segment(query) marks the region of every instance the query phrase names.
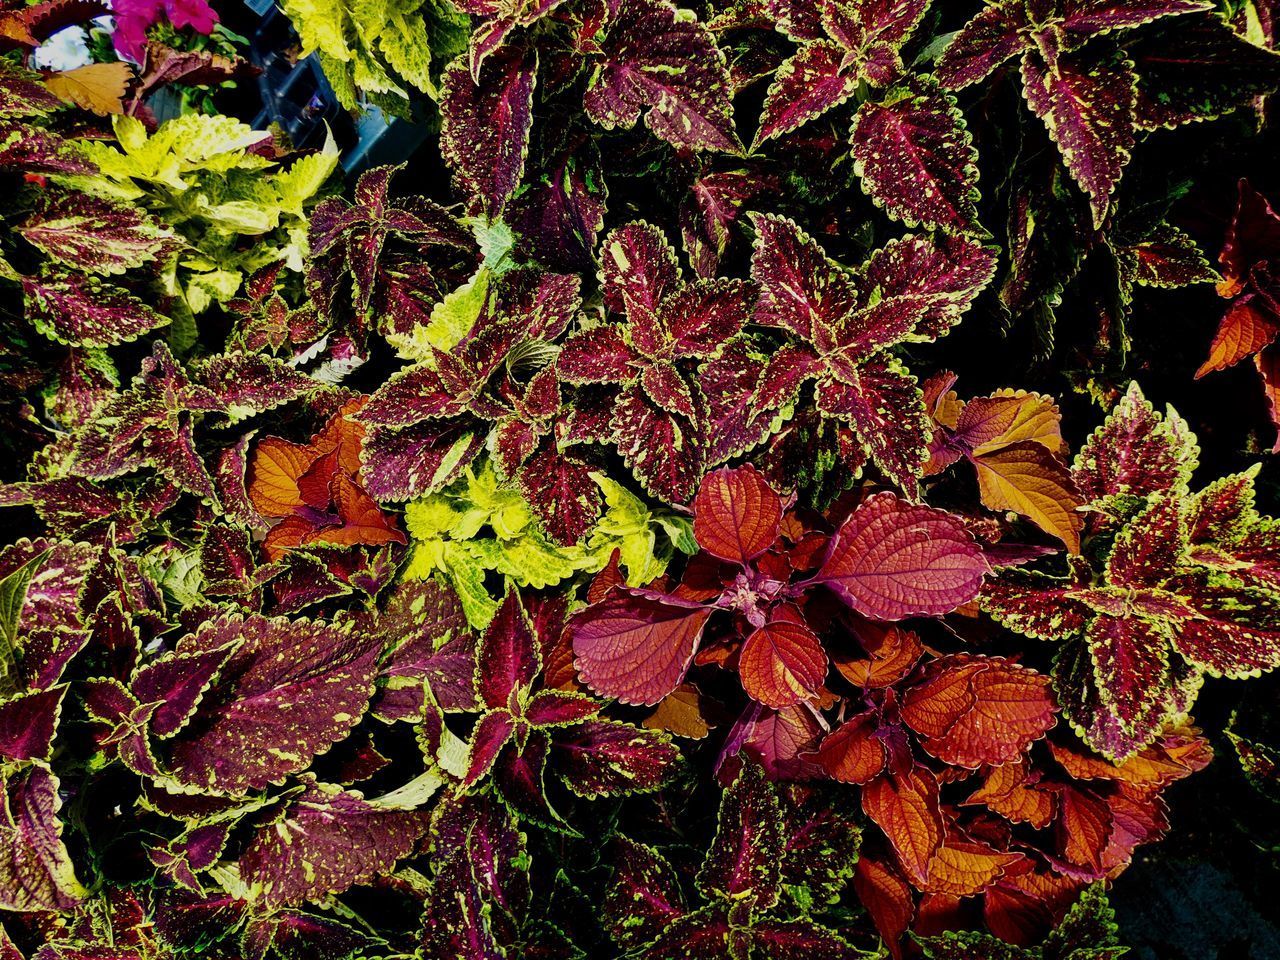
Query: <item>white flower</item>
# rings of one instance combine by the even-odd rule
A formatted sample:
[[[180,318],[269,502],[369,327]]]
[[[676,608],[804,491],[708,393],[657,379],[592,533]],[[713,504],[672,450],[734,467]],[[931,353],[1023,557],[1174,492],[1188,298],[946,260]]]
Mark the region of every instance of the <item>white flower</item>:
[[[54,34],[33,52],[33,60],[36,66],[43,68],[64,71],[70,70],[93,63],[92,56],[87,45],[87,34],[82,26],[70,26]]]

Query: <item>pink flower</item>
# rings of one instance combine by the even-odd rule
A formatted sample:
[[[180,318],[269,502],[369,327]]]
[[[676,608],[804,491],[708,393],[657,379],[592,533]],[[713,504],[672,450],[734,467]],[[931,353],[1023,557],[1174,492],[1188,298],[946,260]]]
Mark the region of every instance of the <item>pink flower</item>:
[[[144,58],[148,29],[164,15],[177,28],[191,27],[201,34],[209,34],[220,18],[205,0],[115,0],[113,7],[115,22],[113,41],[116,51],[122,56],[138,64]]]

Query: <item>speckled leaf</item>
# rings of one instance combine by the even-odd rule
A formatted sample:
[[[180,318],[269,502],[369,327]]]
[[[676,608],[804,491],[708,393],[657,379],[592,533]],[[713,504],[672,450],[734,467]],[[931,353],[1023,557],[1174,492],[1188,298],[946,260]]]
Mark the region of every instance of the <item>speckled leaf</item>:
[[[487,58],[476,83],[464,63],[456,61],[445,70],[441,103],[441,152],[455,171],[455,181],[462,192],[472,195],[489,217],[497,217],[521,182],[528,149],[537,66],[536,54],[509,47]]]
[[[141,300],[122,289],[103,282],[88,274],[54,273],[40,278],[25,277],[22,282],[28,320],[44,335],[58,342],[74,346],[107,347],[134,340],[143,334],[169,323],[169,319],[158,313]]]
[[[827,584],[847,603],[866,616],[879,620],[899,620],[911,616],[939,616],[975,598],[989,569],[979,547],[961,523],[943,510],[910,504],[890,493],[876,494],[859,506],[833,537],[815,581]]]
[[[813,340],[816,325],[831,327],[853,312],[857,304],[857,290],[850,276],[830,261],[821,247],[792,220],[780,216],[752,214],[751,221],[756,230],[756,241],[751,264],[751,277],[760,287],[760,295],[752,318],[754,323],[788,330],[805,340]]]
[[[638,947],[653,940],[670,924],[685,914],[682,894],[674,868],[655,850],[619,834],[614,841],[614,873],[602,906],[604,925],[616,942],[625,949]]]
[[[704,895],[742,902],[757,910],[765,910],[777,903],[781,894],[780,862],[785,844],[785,830],[775,789],[757,764],[745,764],[735,780],[725,791],[721,800],[716,835],[697,878],[697,885]]]
[[[621,0],[613,5],[599,41],[600,59],[589,78],[582,105],[591,119],[607,128],[635,126],[643,111],[649,130],[678,148],[735,152],[742,150],[733,126],[729,81],[725,60],[711,33],[695,19],[678,16],[676,8],[665,0]]]
[[[684,418],[660,408],[648,400],[638,385],[633,385],[622,394],[614,408],[611,424],[618,450],[630,469],[648,492],[667,502],[682,503],[692,498],[704,467],[705,447],[695,426]]]
[[[758,149],[765,142],[796,129],[849,99],[857,89],[859,79],[857,71],[846,64],[846,52],[836,43],[823,39],[805,44],[780,67],[767,93],[753,148]]]
[[[365,800],[361,794],[308,779],[304,792],[286,801],[283,810],[272,810],[270,818],[257,829],[237,862],[241,879],[264,905],[274,907],[316,901],[393,871],[396,862],[410,854],[427,827],[427,812],[386,808]]]
[[[906,85],[892,89],[881,100],[862,103],[855,117],[850,138],[857,172],[865,191],[893,217],[912,225],[923,224],[966,233],[981,232],[977,219],[978,182],[977,153],[953,97],[928,80],[916,79]]]
[[[986,6],[957,33],[939,58],[936,67],[936,75],[946,88],[958,90],[983,80],[1002,64],[1023,50],[1027,44],[1023,32],[1029,25],[1023,0],[1001,0]]]
[[[1280,55],[1239,35],[1217,11],[1188,15],[1135,32],[1125,49],[1138,77],[1136,121],[1140,129],[1172,128],[1188,123],[1210,120],[1252,103],[1254,98],[1280,87]]]
[[[105,275],[120,274],[154,260],[174,240],[171,231],[154,222],[141,210],[88,194],[67,193],[56,195],[16,229],[26,240],[51,257],[74,270],[83,270]]]
[[[1082,54],[1059,58],[1055,69],[1047,65],[1036,52],[1028,52],[1022,62],[1024,93],[1029,107],[1043,120],[1073,178],[1090,198],[1095,228],[1106,222],[1113,192],[1130,157],[1134,140],[1136,75],[1130,62],[1117,55],[1096,57]]]
[[[86,893],[76,878],[73,863],[63,842],[58,779],[43,764],[0,770],[0,908],[17,911],[65,911],[73,907]]]
[[[1104,421],[1082,446],[1073,464],[1072,477],[1086,503],[1110,497],[1144,498],[1151,493],[1169,490],[1186,483],[1198,462],[1199,448],[1185,421],[1170,409],[1164,417],[1157,413],[1134,381]]]
[[[192,787],[236,792],[261,788],[309,766],[314,756],[325,751],[353,728],[366,709],[372,691],[380,644],[320,624],[227,614],[204,623],[198,631],[180,641],[176,649],[182,655],[214,650],[239,637],[239,645],[222,670],[221,676],[205,694],[199,714],[172,742],[171,763],[176,778]]]
[[[425,421],[405,429],[371,428],[362,449],[362,471],[367,492],[379,501],[397,501],[408,500],[442,488],[457,478],[483,448],[485,434],[480,421],[463,417],[445,421]]]
[[[561,453],[549,444],[535,453],[517,473],[517,482],[522,493],[552,538],[558,543],[568,546],[576,544],[591,528],[600,512],[601,502],[599,488],[590,478],[591,468],[581,461]]]
[[[578,795],[591,798],[617,796],[655,790],[669,782],[676,772],[681,753],[664,732],[636,727],[630,724],[606,719],[589,719],[569,727],[553,740],[554,769],[568,788]]]

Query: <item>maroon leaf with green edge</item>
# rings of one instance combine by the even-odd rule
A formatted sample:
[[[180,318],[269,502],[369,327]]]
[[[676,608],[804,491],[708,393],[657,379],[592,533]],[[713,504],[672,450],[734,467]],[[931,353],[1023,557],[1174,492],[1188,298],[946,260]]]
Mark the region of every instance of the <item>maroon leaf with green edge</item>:
[[[542,667],[532,625],[515,591],[509,591],[477,646],[475,684],[481,705],[490,709],[515,710],[519,701],[526,697],[535,677]]]
[[[155,222],[140,210],[102,198],[80,193],[56,194],[16,229],[28,242],[67,267],[105,275],[120,274],[154,260],[174,241],[173,232]]]
[[[283,809],[274,809],[253,835],[237,862],[240,878],[257,889],[262,902],[269,906],[295,905],[318,900],[392,871],[397,861],[409,855],[428,825],[426,812],[383,807],[365,800],[362,795],[307,778],[303,792],[285,801]]]
[[[63,842],[63,826],[59,815],[62,804],[58,780],[46,766],[36,764],[8,768],[0,772],[0,868],[0,908],[24,912],[38,911],[57,912],[71,909],[87,893],[76,878],[73,862]]]
[[[634,954],[637,960],[675,960],[679,958],[732,956],[730,942],[737,944],[739,956],[749,940],[749,930],[731,927],[727,905],[716,903],[696,910],[678,918],[667,925],[655,940]]]
[[[508,916],[520,916],[530,902],[529,874],[519,866],[527,860],[526,840],[512,811],[492,795],[453,793],[444,796],[434,809],[427,844],[429,853],[436,863],[462,863],[474,879],[479,893]],[[442,901],[428,900],[428,917]]]
[[[872,254],[862,268],[859,284],[866,305],[858,325],[868,331],[881,327],[907,326],[917,339],[931,339],[942,336],[955,324],[994,275],[996,258],[993,251],[968,238],[943,235],[931,240],[909,235],[899,240],[892,241]]]
[[[670,781],[676,772],[681,753],[664,732],[639,728],[627,723],[603,719],[588,719],[567,728],[554,736],[552,744],[554,770],[569,789],[580,796],[589,798],[617,796],[656,790]]]
[[[190,375],[202,388],[212,391],[218,398],[228,417],[233,421],[272,410],[320,388],[318,381],[279,359],[261,354],[230,352],[199,359],[189,366]]]
[[[591,468],[586,463],[561,453],[552,445],[546,445],[532,456],[520,469],[516,479],[522,493],[552,538],[558,543],[571,546],[579,542],[592,527],[599,514],[602,501],[599,488],[590,478]]]
[[[853,802],[844,802],[842,792],[816,789],[794,784],[780,788],[780,800],[785,825],[785,847],[781,868],[783,884],[811,897],[815,905],[836,903],[849,886],[861,847],[861,830],[856,821]]]
[[[1158,414],[1134,381],[1099,427],[1082,446],[1073,464],[1072,477],[1085,503],[1119,497],[1143,498],[1152,493],[1168,491],[1186,483],[1198,463],[1199,449],[1187,423],[1170,409],[1165,416]]]
[[[64,684],[46,689],[17,694],[0,701],[0,757],[16,761],[39,760],[46,761],[50,759],[63,699],[68,689]]]
[[[1120,247],[1116,252],[1124,275],[1129,282],[1156,288],[1176,288],[1198,283],[1213,282],[1219,278],[1192,238],[1179,228],[1168,224],[1160,224],[1145,238],[1135,243]]]
[[[877,359],[865,363],[843,381],[832,378],[819,384],[816,397],[817,408],[824,416],[842,420],[850,426],[873,461],[893,483],[914,498],[919,496],[918,478],[923,471],[930,429],[920,391],[906,370],[895,361],[884,362]]]
[[[945,88],[958,90],[983,80],[1002,64],[1023,51],[1028,44],[1023,32],[1030,28],[1024,3],[1020,0],[1001,0],[985,7],[956,34],[936,62],[935,74]]]
[[[1022,62],[1023,91],[1030,109],[1043,120],[1073,178],[1090,199],[1095,229],[1102,226],[1108,216],[1112,194],[1129,159],[1134,141],[1136,76],[1130,62],[1120,55],[1080,53],[1058,59],[1055,67],[1048,66],[1036,52],[1028,51]]]
[[[141,300],[121,288],[110,285],[89,274],[51,273],[40,278],[26,277],[22,280],[27,319],[43,334],[51,339],[71,346],[108,347],[131,341],[152,330],[167,325],[170,321]]]
[[[1189,123],[1211,120],[1252,103],[1255,98],[1280,88],[1280,54],[1250,41],[1236,31],[1215,11],[1180,17],[1135,32],[1124,48],[1138,77],[1136,123],[1143,130],[1177,127]]]
[[[1196,616],[1177,627],[1172,636],[1173,647],[1191,663],[1212,675],[1236,678],[1255,676],[1280,666],[1280,603],[1272,590],[1217,585],[1210,574],[1182,579],[1178,584],[1179,594],[1187,599]]]
[[[57,111],[65,107],[65,103],[45,87],[40,74],[6,59],[0,69],[0,118],[28,117],[37,116]]]
[[[780,67],[768,91],[752,149],[758,149],[766,142],[796,129],[846,101],[856,92],[859,80],[858,72],[846,63],[846,52],[839,44],[823,39],[805,44]]]
[[[195,654],[219,649],[235,639],[240,642],[216,681],[204,695],[199,713],[171,742],[170,765],[179,782],[198,789],[235,792],[258,789],[308,767],[313,758],[344,737],[362,717],[372,692],[381,644],[318,623],[226,614],[204,623],[198,631],[180,640],[175,650],[180,654]]]
[[[435,702],[446,711],[466,710],[475,708],[475,637],[470,633],[461,604],[453,590],[433,579],[404,581],[391,594],[381,615],[367,628],[385,644],[379,671],[379,693],[372,706],[374,715],[388,721],[403,719],[418,722],[423,706],[423,683],[428,684]]]
[[[751,265],[751,276],[761,290],[752,319],[754,323],[788,330],[804,340],[813,340],[818,326],[831,327],[857,308],[858,293],[851,276],[830,261],[821,247],[793,221],[780,216],[753,214],[751,218],[757,237]]]
[[[369,430],[361,453],[364,484],[369,495],[379,501],[400,501],[412,499],[446,486],[463,473],[483,447],[485,435],[481,421],[465,418],[446,421],[425,421],[402,430],[375,427]]]
[[[1152,690],[1164,687],[1169,681],[1169,656],[1172,633],[1169,625],[1137,618],[1100,615],[1089,624],[1086,633],[1086,643],[1094,668],[1097,685],[1105,705],[1125,731],[1129,732],[1152,725],[1154,715],[1163,712],[1165,705],[1160,698],[1152,696]]]
[[[707,28],[696,20],[678,16],[676,8],[665,0],[622,0],[612,5],[597,40],[600,52],[582,101],[589,118],[607,128],[632,128],[643,114],[650,131],[679,149],[739,152],[742,147],[734,130],[728,73],[724,57]]]
[[[741,170],[711,171],[703,174],[694,181],[680,206],[679,215],[684,250],[695,273],[704,278],[714,278],[732,240],[734,227],[740,220],[748,202],[754,198],[780,186],[777,177],[758,168],[746,168]]]
[[[685,418],[662,409],[648,400],[639,385],[633,385],[623,392],[615,405],[610,424],[620,455],[647,491],[662,500],[677,503],[687,501],[694,492],[704,467],[704,444],[696,425]]]
[[[954,98],[930,80],[918,78],[890,90],[879,101],[867,101],[859,107],[850,136],[855,166],[864,190],[892,216],[912,226],[922,224],[965,233],[983,232],[977,221],[978,181],[977,154]]]
[[[196,712],[201,700],[221,668],[235,651],[236,644],[233,640],[224,646],[189,654],[169,653],[149,662],[137,671],[130,681],[130,690],[141,704],[159,704],[150,721],[150,731],[160,738],[173,736],[188,723]]]
[[[757,955],[792,960],[855,960],[863,956],[863,952],[850,944],[838,933],[811,919],[803,918],[791,920],[778,920],[768,919],[755,922],[751,928],[751,941]]]
[[[757,764],[747,763],[722,796],[715,838],[697,877],[697,888],[709,899],[719,898],[745,904],[752,910],[766,910],[778,902],[782,889],[780,864],[785,846],[785,829],[775,789]]]
[[[603,924],[614,941],[624,949],[633,949],[656,939],[667,927],[685,914],[684,900],[674,868],[654,849],[619,834],[613,840],[614,873],[601,907]]]
[[[47,129],[20,122],[0,120],[0,169],[21,170],[29,174],[49,174],[88,175],[96,173],[96,168],[86,161],[70,142]]]
[[[965,527],[951,514],[929,507],[910,504],[887,492],[871,497],[854,511],[832,538],[821,567],[813,580],[828,586],[857,611],[875,620],[898,620],[913,616],[940,616],[976,598],[989,568],[982,552]]]
[[[441,152],[454,170],[456,183],[461,192],[469,194],[488,215],[495,218],[521,183],[529,141],[537,66],[537,54],[510,47],[488,58],[476,82],[461,61],[450,65],[444,74],[441,107]]]
[[[1205,0],[1068,0],[1062,4],[1061,25],[1066,47],[1073,48],[1100,34],[1137,27],[1164,17],[1211,10],[1213,5]]]
[[[572,616],[567,627],[572,640],[576,667],[582,679],[592,690],[630,704],[654,705],[678,686],[692,661],[711,611],[704,606],[638,590],[616,589],[599,602]]]

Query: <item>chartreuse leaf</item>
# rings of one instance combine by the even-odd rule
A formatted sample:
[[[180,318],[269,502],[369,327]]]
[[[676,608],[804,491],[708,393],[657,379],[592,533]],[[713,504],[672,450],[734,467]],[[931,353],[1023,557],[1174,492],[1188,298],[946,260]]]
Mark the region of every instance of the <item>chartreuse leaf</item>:
[[[446,489],[407,504],[405,517],[413,548],[405,577],[424,578],[438,574],[457,590],[469,622],[478,629],[487,626],[497,606],[484,584],[487,572],[502,574],[521,586],[548,587],[584,570],[599,569],[607,559],[599,561],[582,546],[560,547],[548,539],[517,489],[504,485],[487,459]]]
[[[4,683],[14,662],[19,618],[32,578],[51,551],[45,550],[30,559],[0,580],[0,632],[3,636],[4,647],[0,652],[0,683]]]
[[[97,173],[59,176],[58,181],[87,195],[72,212],[110,220],[127,244],[104,250],[98,241],[89,268],[111,273],[158,254],[157,240],[168,238],[146,227],[150,220],[123,211],[134,209],[172,228],[182,249],[162,273],[167,292],[180,298],[193,315],[234,297],[246,275],[283,259],[291,270],[302,270],[308,210],[337,166],[339,150],[331,136],[318,152],[297,158],[285,168],[253,149],[270,135],[229,117],[189,114],[164,122],[151,133],[133,117],[113,116],[116,141],[88,141],[78,144],[83,156],[97,166]],[[28,226],[37,245],[85,243],[74,231],[76,221],[54,223],[62,235],[52,237],[48,226]]]
[[[604,494],[607,508],[598,521],[588,541],[588,550],[594,558],[593,569],[601,569],[615,549],[619,551],[621,564],[625,568],[627,583],[632,586],[645,585],[664,573],[676,550],[689,555],[697,551],[697,545],[692,534],[692,526],[686,517],[663,511],[655,513],[642,501],[624,487],[601,473],[593,473],[592,478]]]

